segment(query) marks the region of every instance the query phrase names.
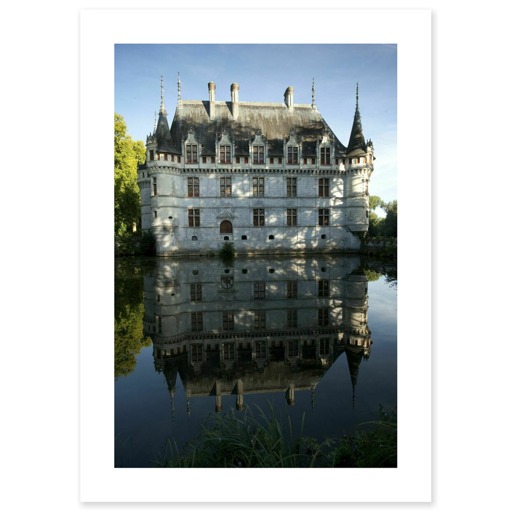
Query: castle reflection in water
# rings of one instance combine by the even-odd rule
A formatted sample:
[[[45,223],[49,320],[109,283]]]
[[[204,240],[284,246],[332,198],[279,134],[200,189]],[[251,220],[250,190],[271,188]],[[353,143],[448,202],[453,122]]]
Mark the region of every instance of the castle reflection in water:
[[[313,392],[323,375],[340,356],[345,355],[354,391],[361,361],[369,357],[372,342],[367,320],[368,302],[368,281],[364,273],[358,271],[360,263],[359,256],[327,256],[286,259],[235,259],[233,263],[226,264],[217,259],[159,259],[156,266],[144,277],[144,332],[153,339],[153,356],[157,371],[164,372],[173,406],[178,376],[184,387],[189,413],[191,399],[200,396],[212,396],[212,409],[222,410],[222,395],[236,395],[236,409],[244,409],[244,394],[280,392],[289,405],[295,404],[295,393],[303,391]]]

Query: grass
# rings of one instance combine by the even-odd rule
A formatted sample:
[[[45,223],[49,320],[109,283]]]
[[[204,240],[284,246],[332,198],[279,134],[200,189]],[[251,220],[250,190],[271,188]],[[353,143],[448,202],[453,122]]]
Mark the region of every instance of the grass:
[[[159,467],[250,467],[254,468],[327,467],[397,467],[397,434],[396,411],[388,412],[380,411],[380,419],[360,425],[352,435],[320,441],[303,435],[304,415],[299,433],[293,433],[290,418],[284,427],[274,414],[267,415],[258,407],[258,417],[249,409],[241,416],[233,411],[223,415],[210,416],[197,437],[186,445],[181,455],[176,444],[169,442],[168,449],[169,455],[154,462]]]

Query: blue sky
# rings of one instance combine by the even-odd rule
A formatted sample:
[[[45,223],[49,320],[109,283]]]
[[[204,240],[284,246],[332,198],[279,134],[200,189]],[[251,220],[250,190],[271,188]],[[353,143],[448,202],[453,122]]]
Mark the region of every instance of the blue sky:
[[[125,117],[129,133],[134,139],[144,141],[153,128],[155,112],[160,107],[160,76],[164,77],[165,104],[170,123],[177,103],[177,77],[180,72],[182,96],[184,100],[208,100],[208,81],[216,82],[216,100],[230,101],[230,84],[236,82],[240,85],[239,101],[282,102],[285,89],[290,85],[294,87],[294,102],[310,104],[312,97],[312,80],[315,80],[315,101],[318,109],[343,144],[348,144],[355,107],[356,84],[359,83],[359,105],[365,138],[373,140],[376,160],[370,186],[370,194],[379,196],[386,202],[397,198],[396,140],[397,118],[397,45],[378,44],[337,45],[323,44],[295,44],[291,45],[237,44],[222,45],[216,44],[161,45],[157,44],[122,44],[115,47],[115,111]]]

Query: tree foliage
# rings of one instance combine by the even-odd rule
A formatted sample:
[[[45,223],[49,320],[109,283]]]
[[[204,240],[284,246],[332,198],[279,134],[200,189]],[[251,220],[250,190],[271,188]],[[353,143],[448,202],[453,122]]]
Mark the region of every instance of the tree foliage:
[[[140,214],[140,194],[137,182],[137,173],[138,165],[145,162],[145,147],[143,141],[135,141],[128,135],[126,122],[120,114],[114,113],[114,180],[115,184],[114,199],[115,231],[116,245],[124,243],[133,234],[133,225],[138,227]]]
[[[370,196],[369,201],[369,206],[370,210],[369,217],[369,222],[368,237],[380,237],[397,238],[397,200],[386,203],[378,196]],[[385,212],[387,216],[381,217],[374,211],[378,208],[382,208]]]

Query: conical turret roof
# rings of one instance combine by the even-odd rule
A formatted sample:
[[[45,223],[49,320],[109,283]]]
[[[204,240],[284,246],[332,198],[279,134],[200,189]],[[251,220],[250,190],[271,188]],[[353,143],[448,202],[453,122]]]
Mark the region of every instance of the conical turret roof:
[[[362,126],[361,118],[359,110],[358,101],[358,84],[356,90],[356,108],[350,137],[347,149],[347,155],[356,155],[360,153],[366,153],[367,147],[364,136]]]

